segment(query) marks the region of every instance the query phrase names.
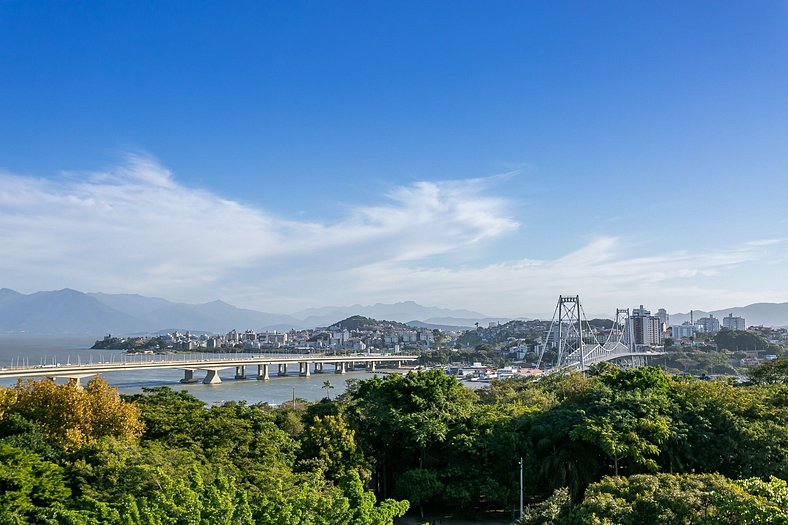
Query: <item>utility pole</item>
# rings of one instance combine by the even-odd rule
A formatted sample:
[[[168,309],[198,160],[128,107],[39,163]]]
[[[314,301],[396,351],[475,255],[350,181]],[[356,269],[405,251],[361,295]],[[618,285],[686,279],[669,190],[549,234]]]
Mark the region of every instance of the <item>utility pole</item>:
[[[519,515],[521,519],[523,515],[523,459],[521,456],[519,463],[520,470],[519,473],[520,490],[519,511]]]
[[[576,299],[577,316],[578,324],[578,346],[580,353],[580,364],[581,370],[585,370],[585,361],[583,347],[583,335],[582,322],[583,316],[582,316],[580,300],[579,299],[579,295],[576,295],[575,299]]]

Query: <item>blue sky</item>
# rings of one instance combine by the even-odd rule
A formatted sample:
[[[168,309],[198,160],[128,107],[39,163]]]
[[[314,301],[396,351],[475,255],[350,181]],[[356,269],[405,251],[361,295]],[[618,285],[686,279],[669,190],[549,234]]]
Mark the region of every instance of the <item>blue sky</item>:
[[[580,293],[589,312],[641,304],[673,311],[720,308],[762,301],[788,302],[788,30],[788,2],[43,2],[0,0],[0,242],[7,248],[0,264],[1,285],[25,292],[70,287],[88,291],[135,292],[195,303],[220,298],[242,306],[284,312],[312,306],[416,300],[422,304],[475,309],[495,316],[550,312],[558,293]]]

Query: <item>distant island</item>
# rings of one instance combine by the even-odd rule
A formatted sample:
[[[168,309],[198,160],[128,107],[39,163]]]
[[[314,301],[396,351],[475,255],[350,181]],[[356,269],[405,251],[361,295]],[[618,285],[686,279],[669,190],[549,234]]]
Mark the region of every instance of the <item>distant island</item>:
[[[127,338],[123,337],[114,337],[110,334],[101,339],[96,341],[89,349],[110,350],[141,351],[157,351],[166,348],[166,343],[163,337],[131,337]]]

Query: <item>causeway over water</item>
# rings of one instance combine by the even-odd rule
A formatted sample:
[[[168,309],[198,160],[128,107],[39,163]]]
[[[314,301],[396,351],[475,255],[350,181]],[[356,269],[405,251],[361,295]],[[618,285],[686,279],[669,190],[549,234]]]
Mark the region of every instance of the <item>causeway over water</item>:
[[[44,377],[53,378],[64,378],[78,382],[83,378],[116,372],[173,369],[183,370],[182,384],[199,381],[194,375],[204,372],[203,384],[218,384],[222,382],[218,371],[235,368],[235,379],[249,379],[268,380],[272,375],[286,376],[288,365],[298,364],[300,376],[304,377],[327,372],[338,374],[344,374],[360,365],[370,372],[374,372],[377,366],[384,364],[398,368],[404,363],[411,363],[418,360],[418,356],[408,355],[362,354],[337,356],[315,355],[282,355],[278,356],[262,355],[249,355],[220,357],[208,356],[166,356],[172,358],[143,360],[141,355],[139,361],[130,356],[122,360],[109,362],[76,364],[66,363],[41,364],[36,366],[14,366],[0,369],[0,380],[5,379]]]

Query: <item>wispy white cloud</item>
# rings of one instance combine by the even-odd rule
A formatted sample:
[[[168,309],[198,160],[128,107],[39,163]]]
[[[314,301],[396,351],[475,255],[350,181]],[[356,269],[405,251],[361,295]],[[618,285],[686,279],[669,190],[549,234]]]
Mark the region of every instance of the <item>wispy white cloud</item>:
[[[594,240],[573,252],[554,260],[519,259],[480,267],[428,268],[407,267],[383,261],[365,268],[357,274],[361,288],[375,289],[386,298],[403,296],[447,304],[469,297],[473,298],[472,304],[480,311],[499,315],[550,313],[558,294],[581,294],[588,308],[596,314],[612,313],[614,308],[648,302],[655,308],[662,306],[675,309],[699,304],[707,308],[752,303],[755,297],[764,301],[784,301],[788,290],[777,287],[766,290],[747,290],[735,285],[739,283],[738,270],[744,265],[756,263],[768,258],[761,248],[748,243],[714,251],[677,251],[651,256],[632,255],[625,239],[606,237]],[[712,278],[720,275],[729,275],[727,285]]]
[[[524,257],[522,248],[497,264],[483,264],[467,253],[479,253],[517,231],[521,224],[509,214],[510,201],[495,195],[499,179],[481,179],[417,183],[392,189],[377,203],[348,208],[341,218],[333,222],[295,220],[182,184],[153,158],[134,154],[119,168],[86,174],[66,174],[55,179],[38,179],[0,172],[0,277],[0,285],[24,291],[69,287],[90,291],[143,293],[176,300],[199,301],[220,298],[246,306],[288,312],[307,306],[414,299],[427,304],[471,308],[498,315],[550,311],[558,293],[579,293],[599,301],[596,311],[647,300],[664,305],[681,304],[703,295],[709,304],[725,298],[727,306],[749,296],[719,283],[716,276],[764,258],[764,254],[782,240],[753,241],[715,251],[676,251],[648,256],[642,245],[635,249],[626,237],[602,236],[561,257],[550,260]],[[761,296],[761,300],[777,299],[788,290],[774,290]]]
[[[761,239],[757,240],[753,240],[746,243],[751,246],[771,246],[783,243],[786,239]]]
[[[485,194],[488,180],[424,182],[393,189],[378,205],[350,208],[342,219],[333,223],[295,221],[176,182],[171,173],[149,157],[136,155],[118,169],[86,174],[71,174],[55,179],[38,179],[0,173],[0,241],[5,255],[0,262],[4,285],[28,290],[64,286],[93,290],[128,291],[195,298],[213,297],[220,291],[235,293],[227,286],[265,288],[266,284],[294,271],[322,274],[382,260],[409,261],[445,254],[518,229],[518,223],[506,215],[506,201]]]

